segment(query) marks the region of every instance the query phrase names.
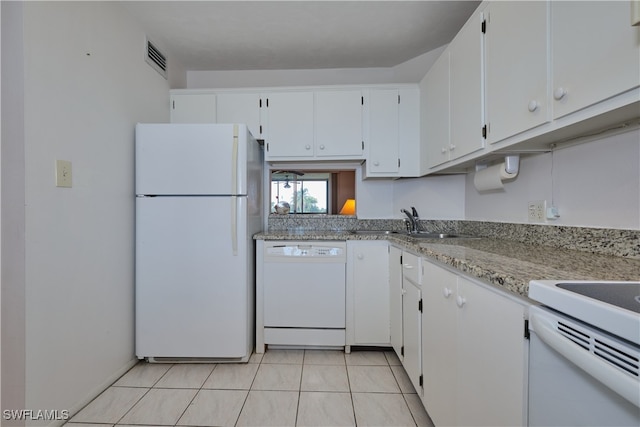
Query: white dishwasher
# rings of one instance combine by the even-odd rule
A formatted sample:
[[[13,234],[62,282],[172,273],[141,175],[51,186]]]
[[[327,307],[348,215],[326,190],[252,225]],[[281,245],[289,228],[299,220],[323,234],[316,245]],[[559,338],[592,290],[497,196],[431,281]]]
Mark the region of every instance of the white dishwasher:
[[[345,346],[345,297],[346,243],[333,241],[325,242],[291,242],[265,241],[262,250],[261,287],[258,291],[258,305],[262,302],[262,307],[257,307],[258,318],[257,325],[259,330],[262,326],[262,334],[258,331],[257,352],[262,345],[320,347]],[[261,334],[264,342],[259,342]]]

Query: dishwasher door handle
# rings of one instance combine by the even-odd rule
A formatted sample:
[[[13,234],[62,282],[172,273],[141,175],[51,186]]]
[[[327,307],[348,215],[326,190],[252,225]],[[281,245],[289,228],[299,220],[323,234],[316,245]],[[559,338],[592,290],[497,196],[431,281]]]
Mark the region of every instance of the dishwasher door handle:
[[[638,387],[638,382],[627,375],[609,365],[587,351],[580,348],[576,344],[569,341],[556,332],[551,321],[535,313],[530,313],[530,322],[533,330],[540,339],[568,360],[588,374],[636,406],[640,408],[640,391]]]

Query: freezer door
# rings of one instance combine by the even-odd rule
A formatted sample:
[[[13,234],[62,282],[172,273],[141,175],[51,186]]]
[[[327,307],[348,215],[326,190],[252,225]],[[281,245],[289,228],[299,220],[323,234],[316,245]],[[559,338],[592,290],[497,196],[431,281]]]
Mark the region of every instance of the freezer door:
[[[248,133],[245,125],[223,124],[137,124],[136,129],[136,194],[143,195],[247,195],[247,151],[249,144],[253,144],[252,149],[256,149],[257,144]]]
[[[136,199],[136,354],[139,358],[150,357],[182,357],[237,358],[248,356],[250,337],[249,307],[253,304],[253,279],[252,266],[253,250],[246,250],[250,239],[246,231],[246,197],[146,197]],[[231,216],[235,211],[237,228],[234,236]]]

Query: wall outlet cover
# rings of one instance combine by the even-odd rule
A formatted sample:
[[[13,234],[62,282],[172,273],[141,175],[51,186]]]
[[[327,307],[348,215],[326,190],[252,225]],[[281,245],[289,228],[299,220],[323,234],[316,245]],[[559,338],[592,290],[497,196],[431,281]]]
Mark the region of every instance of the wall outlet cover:
[[[59,187],[72,188],[72,165],[70,161],[62,160],[56,160],[56,186]]]
[[[528,204],[528,221],[534,223],[546,223],[546,200],[539,200],[537,201],[530,201]]]

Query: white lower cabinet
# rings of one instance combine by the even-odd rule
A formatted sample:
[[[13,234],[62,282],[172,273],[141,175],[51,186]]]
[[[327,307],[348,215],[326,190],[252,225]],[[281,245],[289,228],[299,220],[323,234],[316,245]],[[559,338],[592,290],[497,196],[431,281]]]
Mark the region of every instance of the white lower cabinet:
[[[424,378],[424,391],[423,402],[435,425],[515,426],[525,424],[526,347],[527,342],[524,336],[525,305],[425,260],[422,288],[424,310],[422,318],[422,366]]]
[[[402,362],[406,372],[418,394],[422,395],[421,323],[422,313],[422,299],[420,286],[421,276],[420,269],[421,263],[421,259],[411,254],[403,253],[403,268],[406,273],[408,268],[417,270],[417,274],[407,274],[403,275],[403,330],[404,355]]]
[[[347,317],[346,336],[347,346],[354,345],[369,345],[388,346],[390,342],[390,324],[388,242],[383,240],[375,241],[347,241],[347,274],[346,283]]]
[[[402,307],[403,291],[402,249],[391,245],[389,248],[389,290],[390,312],[390,323],[391,345],[400,360],[403,361],[403,311]]]

